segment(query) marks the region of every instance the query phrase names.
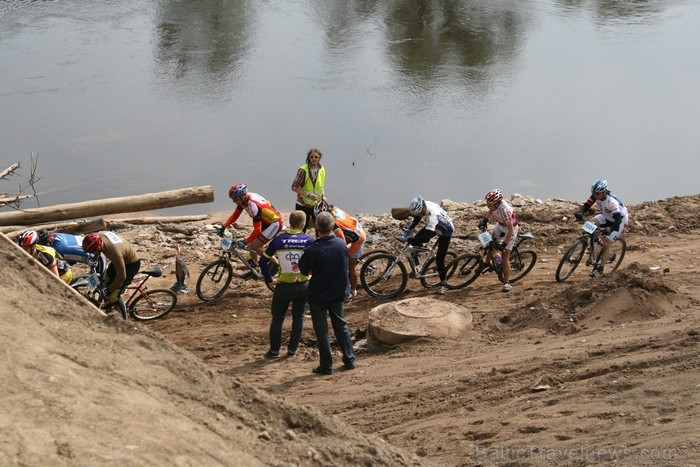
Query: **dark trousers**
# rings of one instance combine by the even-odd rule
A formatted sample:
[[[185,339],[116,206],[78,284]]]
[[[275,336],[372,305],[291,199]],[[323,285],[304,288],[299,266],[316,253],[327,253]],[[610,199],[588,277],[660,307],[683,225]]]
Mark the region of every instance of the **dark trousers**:
[[[439,275],[441,281],[445,281],[446,277],[447,269],[445,264],[445,260],[446,254],[448,250],[451,239],[451,237],[443,236],[439,236],[437,241],[436,262],[435,260]]]
[[[306,216],[306,223],[302,231],[306,234],[306,230],[314,226],[315,217],[314,213],[314,209],[315,208],[296,203],[295,209],[305,212]]]
[[[125,280],[121,285],[120,296],[122,292],[123,294],[123,289],[131,282],[140,269],[140,260],[136,260],[135,262],[131,263],[125,265],[126,272],[126,276]],[[110,286],[116,277],[116,273],[114,265],[110,263],[105,273],[106,281],[105,285]]]
[[[355,363],[355,358],[351,336],[347,323],[344,317],[344,310],[342,302],[334,303],[327,303],[309,302],[313,327],[316,335],[318,348],[320,356],[320,368],[323,370],[332,370],[332,355],[327,322],[327,316],[330,316],[331,322],[336,339],[340,347],[343,356],[342,359],[344,364],[349,365]]]
[[[303,326],[304,312],[307,299],[307,282],[302,282],[298,283],[278,283],[275,289],[272,300],[271,311],[272,316],[269,333],[270,343],[270,352],[278,354],[281,346],[282,336],[282,329],[288,307],[291,302],[292,306],[292,327],[289,341],[287,349],[289,353],[296,353],[302,336]]]

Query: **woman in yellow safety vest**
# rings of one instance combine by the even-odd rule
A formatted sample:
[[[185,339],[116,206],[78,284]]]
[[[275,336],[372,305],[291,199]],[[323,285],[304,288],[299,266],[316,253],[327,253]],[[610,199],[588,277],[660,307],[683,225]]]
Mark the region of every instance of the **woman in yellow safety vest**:
[[[324,196],[325,173],[325,169],[320,162],[322,155],[321,151],[316,148],[311,148],[307,154],[306,163],[298,169],[297,173],[292,185],[292,190],[297,194],[296,209],[305,212],[307,216],[307,221],[303,231],[305,232],[315,222],[314,207]]]

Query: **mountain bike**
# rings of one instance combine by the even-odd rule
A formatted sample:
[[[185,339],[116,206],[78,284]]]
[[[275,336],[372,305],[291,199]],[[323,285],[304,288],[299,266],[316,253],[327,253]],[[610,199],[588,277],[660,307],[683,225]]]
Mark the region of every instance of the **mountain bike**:
[[[586,266],[599,267],[603,247],[601,243],[601,229],[594,223],[590,221],[582,222],[582,229],[584,232],[569,248],[564,254],[557,268],[555,276],[557,282],[562,282],[569,278],[587,253]],[[610,271],[615,271],[621,263],[626,253],[626,240],[620,236],[612,245],[607,265],[611,267]]]
[[[161,277],[164,269],[157,267],[147,270],[143,270],[138,273],[143,276],[137,283],[131,282],[123,287],[118,303],[112,304],[107,301],[106,288],[100,287],[106,271],[99,272],[99,263],[95,261],[89,261],[90,273],[87,277],[77,279],[71,286],[82,293],[89,301],[106,312],[110,312],[114,307],[118,308],[123,318],[130,316],[137,321],[148,321],[163,318],[177,305],[177,295],[169,289],[148,289],[145,284],[152,277]],[[128,299],[124,301],[123,296],[127,291],[132,291]]]
[[[398,296],[405,290],[409,276],[419,278],[423,287],[432,288],[439,286],[440,280],[435,261],[436,257],[432,247],[416,246],[407,243],[406,237],[397,237],[398,241],[403,244],[398,254],[382,251],[369,253],[364,259],[360,272],[360,279],[363,287],[368,294],[376,298],[394,298]],[[403,259],[407,260],[411,269],[410,274],[404,264]],[[446,258],[455,256],[454,252],[448,252]],[[421,261],[420,256],[425,256]]]
[[[505,284],[500,251],[495,247],[496,243],[486,228],[480,226],[481,231],[478,237],[481,244],[479,254],[467,253],[457,256],[448,266],[450,273],[447,278],[446,283],[447,288],[454,289],[460,289],[472,283],[482,274],[489,271],[494,271],[501,282]],[[520,246],[523,242],[535,238],[531,232],[517,235],[517,240],[511,252],[509,261],[511,270],[509,280],[510,284],[521,279],[532,270],[537,260],[537,254],[531,250],[520,250]],[[490,252],[491,260],[487,261]]]
[[[215,229],[221,238],[221,251],[219,258],[205,266],[197,280],[196,293],[200,300],[207,302],[220,298],[229,287],[234,277],[234,273],[231,262],[237,258],[248,271],[239,278],[245,282],[250,279],[264,281],[264,276],[252,259],[242,251],[249,251],[238,247],[234,239],[225,235],[225,228],[217,225]],[[278,272],[275,264],[270,263],[270,269],[273,276]],[[274,284],[265,282],[269,290],[274,291]]]

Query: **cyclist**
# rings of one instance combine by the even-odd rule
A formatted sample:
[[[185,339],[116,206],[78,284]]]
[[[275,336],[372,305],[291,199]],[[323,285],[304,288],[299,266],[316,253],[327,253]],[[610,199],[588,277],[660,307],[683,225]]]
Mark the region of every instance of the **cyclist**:
[[[331,205],[326,197],[322,197],[314,208],[314,215],[317,216],[322,212],[328,212],[333,216],[335,223],[333,227],[333,231],[335,235],[345,241],[350,256],[349,263],[349,278],[351,290],[350,295],[346,298],[352,298],[356,296],[357,292],[358,277],[356,267],[363,249],[366,237],[365,233],[360,222],[335,205]]]
[[[454,230],[454,225],[452,220],[443,208],[436,203],[424,200],[422,196],[418,195],[410,202],[409,209],[410,214],[415,218],[410,226],[404,230],[406,236],[411,235],[415,227],[424,219],[426,225],[416,234],[411,238],[406,239],[412,245],[423,245],[436,235],[438,235],[438,246],[436,254],[436,264],[440,279],[437,290],[438,294],[444,294],[446,290],[445,284],[447,269],[445,263],[445,258]]]
[[[629,218],[627,208],[617,196],[612,193],[608,188],[608,182],[604,179],[596,179],[592,185],[590,198],[583,204],[575,215],[577,220],[582,221],[584,215],[591,207],[595,203],[598,207],[601,213],[593,217],[592,221],[601,228],[609,230],[604,235],[601,241],[603,250],[600,257],[599,266],[595,267],[590,274],[593,277],[602,275],[604,271],[604,265],[608,262],[612,245],[624,230]]]
[[[322,155],[321,151],[317,148],[313,148],[308,151],[305,164],[298,169],[297,174],[292,184],[292,191],[297,193],[297,197],[295,209],[305,212],[306,216],[306,223],[302,231],[305,233],[308,228],[312,225],[315,218],[314,207],[322,198],[324,194],[325,176],[325,169],[320,162]]]
[[[501,190],[495,189],[488,192],[485,196],[488,212],[487,217],[480,221],[479,226],[485,228],[489,220],[496,222],[492,232],[493,242],[493,246],[497,249],[502,252],[502,270],[504,282],[503,289],[504,292],[509,292],[512,287],[509,282],[510,274],[510,255],[516,241],[519,230],[519,223],[516,215],[511,205],[503,197]],[[487,256],[487,262],[491,261],[490,251]],[[504,237],[501,243],[497,240]]]
[[[61,258],[53,248],[48,246],[39,244],[39,236],[37,232],[32,230],[26,230],[19,233],[16,239],[17,244],[20,245],[23,249],[66,283],[70,285],[73,275],[69,264]]]
[[[274,208],[272,204],[259,194],[249,192],[246,184],[240,183],[232,186],[229,191],[229,196],[237,206],[233,213],[225,222],[220,224],[224,227],[228,227],[236,221],[244,210],[249,214],[253,222],[253,230],[247,238],[237,242],[237,247],[246,248],[251,251],[251,264],[257,264],[259,255],[261,258],[264,253],[263,247],[284,228],[281,214]],[[274,264],[277,261],[273,259]]]
[[[120,296],[124,289],[133,279],[140,269],[140,261],[133,247],[114,232],[107,231],[99,233],[92,233],[85,236],[82,243],[83,250],[96,256],[102,253],[109,259],[110,263],[106,271],[102,286],[106,288],[105,294],[109,303],[118,306],[123,318],[127,320],[126,308],[120,300]]]
[[[92,258],[91,254],[85,252],[82,247],[83,236],[78,236],[65,233],[49,233],[47,230],[43,229],[37,232],[38,236],[38,244],[43,245],[50,246],[60,254],[62,258],[72,264],[79,262],[87,264]]]

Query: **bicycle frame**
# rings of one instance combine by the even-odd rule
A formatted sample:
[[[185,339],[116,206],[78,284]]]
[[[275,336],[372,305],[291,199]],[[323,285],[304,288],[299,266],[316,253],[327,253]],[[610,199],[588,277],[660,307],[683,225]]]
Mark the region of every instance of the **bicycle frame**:
[[[131,307],[137,297],[141,297],[146,295],[147,288],[145,285],[146,281],[151,277],[149,274],[144,274],[144,276],[135,286],[133,282],[128,284],[124,288],[122,293],[125,293],[130,290],[133,290],[133,292],[125,302],[127,309]]]
[[[219,260],[226,260],[230,262],[233,260],[232,256],[235,256],[242,264],[246,266],[255,278],[259,280],[263,280],[263,275],[249,260],[239,249],[232,238],[224,236],[221,242],[222,251],[219,257]],[[251,251],[246,249],[245,251]]]
[[[399,262],[406,258],[410,266],[415,278],[421,278],[432,277],[438,273],[428,274],[424,275],[420,274],[426,264],[431,258],[435,258],[436,256],[432,248],[420,246],[412,245],[397,238],[401,242],[406,244],[397,255],[396,262]],[[414,262],[420,253],[428,253],[423,260],[418,263]],[[393,271],[393,265],[388,272]]]

